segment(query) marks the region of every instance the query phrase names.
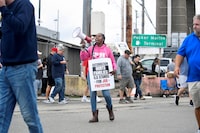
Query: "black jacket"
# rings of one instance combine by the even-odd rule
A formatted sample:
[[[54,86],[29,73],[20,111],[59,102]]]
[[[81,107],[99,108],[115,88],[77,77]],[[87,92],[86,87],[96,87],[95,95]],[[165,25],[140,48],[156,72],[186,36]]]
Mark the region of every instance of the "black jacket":
[[[134,79],[141,79],[142,77],[142,73],[144,69],[141,63],[141,62],[136,63],[136,62],[133,61],[132,67],[133,71],[133,75],[132,73]]]

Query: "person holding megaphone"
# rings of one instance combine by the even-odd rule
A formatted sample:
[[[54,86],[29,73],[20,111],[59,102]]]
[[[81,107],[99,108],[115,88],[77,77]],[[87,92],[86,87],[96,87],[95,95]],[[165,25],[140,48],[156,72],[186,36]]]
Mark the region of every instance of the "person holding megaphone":
[[[109,72],[112,74],[110,75],[114,75],[116,71],[117,67],[116,64],[115,59],[111,50],[109,47],[107,47],[104,41],[105,41],[105,35],[102,33],[98,33],[95,38],[95,44],[91,46],[90,45],[88,49],[85,49],[85,45],[80,46],[82,47],[82,48],[80,52],[80,58],[82,61],[95,59],[100,58],[110,58],[112,63],[113,71]],[[88,85],[90,92],[90,97],[92,114],[93,116],[91,120],[88,121],[91,123],[100,121],[98,119],[98,111],[97,107],[96,98],[97,92],[95,91],[91,91],[91,86],[90,81],[91,83],[89,76],[90,78],[90,72],[88,72],[87,75],[87,79]],[[113,109],[112,100],[110,95],[110,91],[108,90],[102,90],[102,93],[105,99],[106,103],[106,107],[108,111],[109,115],[109,119],[112,121],[114,120],[114,116]]]
[[[83,72],[81,76],[83,79],[84,80],[88,79],[87,78],[88,68],[88,60],[84,60],[83,62],[82,60],[82,72]],[[89,102],[91,101],[87,98],[88,90],[89,92],[88,84],[84,91],[83,96],[81,100],[81,102]],[[89,43],[87,43],[87,41],[83,39],[81,39],[81,43],[79,43],[83,46],[81,47],[86,49],[85,50],[90,46],[93,45],[91,43],[93,42]],[[99,103],[103,100],[97,96],[96,97],[98,103]]]

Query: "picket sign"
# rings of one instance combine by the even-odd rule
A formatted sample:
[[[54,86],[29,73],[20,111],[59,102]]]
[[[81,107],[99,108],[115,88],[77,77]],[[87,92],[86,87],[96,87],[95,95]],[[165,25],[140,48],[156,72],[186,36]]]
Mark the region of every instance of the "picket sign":
[[[106,90],[110,89],[114,89],[115,87],[114,79],[114,75],[111,75],[110,72],[113,71],[112,62],[111,64],[111,59],[109,58],[97,58],[99,59],[95,59],[89,60],[89,74],[91,89],[93,91]]]

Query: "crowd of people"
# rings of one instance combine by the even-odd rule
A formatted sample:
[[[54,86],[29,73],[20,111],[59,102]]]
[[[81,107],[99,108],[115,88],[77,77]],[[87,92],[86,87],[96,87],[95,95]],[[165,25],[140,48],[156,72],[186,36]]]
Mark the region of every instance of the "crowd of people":
[[[50,53],[47,58],[45,56],[42,60],[42,51],[41,53],[38,49],[37,54],[38,54],[37,67],[36,79],[34,81],[34,88],[36,96],[41,96],[46,97],[46,100],[42,101],[45,103],[53,103],[55,102],[54,98],[57,94],[58,92],[59,98],[59,104],[66,104],[67,102],[64,97],[65,94],[64,89],[65,91],[64,75],[69,73],[67,72],[69,72],[67,68],[67,62],[64,57],[63,55],[64,51],[64,47],[63,45],[59,45],[55,47],[52,47]]]
[[[65,104],[68,102],[65,98],[65,76],[68,72],[67,65],[67,61],[64,56],[64,46],[60,45],[52,48],[49,56],[42,61],[40,57],[42,53],[38,51],[35,21],[34,8],[30,1],[10,0],[0,0],[0,10],[2,17],[2,32],[1,47],[0,96],[0,133],[8,133],[9,128],[16,103],[18,103],[23,118],[28,127],[30,133],[43,133],[43,129],[38,112],[37,99],[38,89],[41,89],[42,94],[46,96],[45,103],[55,103],[55,97],[58,93],[58,104]],[[87,85],[86,92],[90,90],[90,100],[92,117],[89,121],[90,123],[99,122],[98,115],[99,111],[97,107],[97,91],[94,91],[91,84],[92,71],[88,71],[88,61],[93,59],[110,58],[112,68],[109,72],[108,66],[103,66],[108,73],[112,76],[116,73],[120,83],[120,98],[119,103],[133,103],[131,93],[135,83],[136,88],[136,92],[134,96],[135,101],[138,98],[145,101],[140,87],[142,80],[142,72],[144,69],[142,65],[139,61],[141,56],[135,55],[131,61],[129,57],[131,53],[128,49],[124,51],[124,55],[121,55],[116,62],[111,50],[105,43],[105,35],[102,33],[97,33],[95,39],[95,43],[86,48],[84,43],[80,52],[80,58],[84,63],[84,74]],[[177,78],[179,87],[181,91],[177,94],[175,102],[177,106],[179,103],[180,94],[184,89],[189,88],[191,99],[194,105],[195,114],[198,126],[198,133],[200,133],[200,64],[200,60],[196,57],[200,57],[200,14],[193,17],[193,28],[194,32],[187,36],[178,50],[175,60],[175,66],[173,69],[173,64],[169,66],[169,71],[174,70],[174,73]],[[109,89],[103,89],[102,93],[106,103],[105,107],[107,109],[110,121],[113,121],[115,118],[112,100]],[[160,59],[156,58],[152,66],[153,72],[157,73],[157,68]],[[182,68],[186,68],[185,61],[187,61],[187,65],[189,66],[186,71]]]
[[[64,55],[64,51],[65,47],[62,45],[60,44],[55,47],[52,47],[48,56],[49,57],[44,57],[42,60],[42,51],[41,53],[38,49],[37,54],[38,54],[37,67],[36,79],[34,81],[34,85],[36,96],[37,98],[38,94],[40,96],[46,97],[46,99],[42,102],[47,103],[54,103],[55,101],[54,97],[58,95],[58,104],[65,104],[67,103],[67,99],[65,99],[65,75],[70,73],[67,67],[68,60],[65,59]]]

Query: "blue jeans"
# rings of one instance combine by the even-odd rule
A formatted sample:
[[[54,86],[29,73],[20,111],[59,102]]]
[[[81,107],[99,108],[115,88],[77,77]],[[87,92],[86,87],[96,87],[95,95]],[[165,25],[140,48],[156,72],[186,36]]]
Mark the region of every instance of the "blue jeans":
[[[0,74],[0,133],[7,133],[9,128],[16,102],[19,104],[19,107],[24,120],[29,128],[29,132],[32,133],[43,133],[42,124],[41,126],[40,119],[38,113],[37,106],[37,102],[34,88],[33,83],[34,82],[37,70],[37,65],[35,61],[34,63],[30,63],[21,65],[11,66],[4,66]]]
[[[36,97],[37,97],[39,89],[40,91],[42,87],[42,79],[36,79],[34,82],[34,90],[35,88]]]
[[[137,95],[139,94],[140,99],[142,96],[142,92],[140,87],[142,80],[143,79],[134,79],[135,84],[136,86],[136,90],[135,97],[139,96]]]
[[[64,92],[65,90],[65,82],[64,78],[54,78],[55,83],[55,87],[51,95],[52,99],[53,98],[57,95],[55,94],[59,94],[59,102],[63,100],[64,100],[65,96]]]
[[[89,75],[88,73],[87,79],[88,85],[90,92],[90,99],[91,103],[90,101],[91,104],[92,112],[95,112],[97,110],[96,103],[97,105],[96,98],[97,92],[95,91],[91,91],[91,88]],[[109,109],[111,109],[112,105],[112,100],[110,95],[110,91],[108,90],[102,90],[102,93]]]

